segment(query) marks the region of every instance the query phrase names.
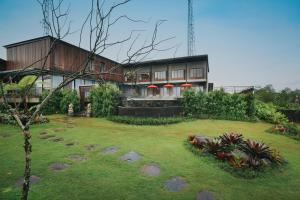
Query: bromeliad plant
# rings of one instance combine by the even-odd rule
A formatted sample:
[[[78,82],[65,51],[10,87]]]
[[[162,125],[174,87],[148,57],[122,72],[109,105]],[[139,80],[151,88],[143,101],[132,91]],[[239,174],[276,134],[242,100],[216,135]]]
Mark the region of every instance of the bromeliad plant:
[[[206,153],[202,155],[211,155],[218,160],[222,161],[224,165],[231,167],[235,171],[239,171],[238,174],[241,175],[240,171],[250,171],[251,176],[262,169],[269,166],[278,166],[283,164],[284,160],[278,150],[272,149],[264,143],[248,139],[244,140],[242,134],[232,133],[226,133],[221,136],[214,138],[208,138],[201,136],[197,136],[193,135],[188,137],[188,141],[191,146],[199,150],[204,153]]]

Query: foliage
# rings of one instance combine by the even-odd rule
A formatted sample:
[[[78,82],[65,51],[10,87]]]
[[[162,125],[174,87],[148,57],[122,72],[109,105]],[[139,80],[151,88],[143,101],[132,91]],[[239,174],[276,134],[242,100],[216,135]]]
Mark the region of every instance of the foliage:
[[[280,134],[289,136],[295,139],[300,139],[300,128],[295,124],[291,122],[287,122],[285,123],[279,124],[272,127],[268,130],[268,132]]]
[[[28,88],[29,87],[33,84],[34,84],[35,81],[37,77],[34,75],[26,75],[28,76],[24,76],[18,83],[19,87],[23,90]]]
[[[289,121],[288,120],[285,115],[277,111],[275,106],[272,104],[262,103],[264,102],[259,101],[255,101],[255,110],[256,116],[260,119],[270,123],[277,124],[285,123]]]
[[[137,125],[166,125],[170,124],[179,123],[187,120],[187,118],[178,117],[160,118],[156,118],[146,117],[148,118],[142,117],[136,117],[118,116],[109,116],[107,119],[111,121],[128,124]]]
[[[61,90],[54,92],[52,96],[50,97],[48,101],[43,107],[41,111],[43,113],[48,115],[50,114],[61,113],[60,104],[62,99],[62,95],[63,95]],[[47,97],[49,93],[49,90],[44,90],[42,93],[41,97],[41,101]]]
[[[245,94],[245,99],[247,107],[246,108],[246,112],[247,116],[251,118],[255,117],[255,97],[253,93],[249,93],[251,94]]]
[[[247,109],[247,103],[244,95],[236,94],[228,94],[221,90],[208,93],[200,92],[196,92],[191,89],[184,92],[183,97],[183,104],[185,112],[188,116],[201,117],[205,116],[209,118],[217,118],[237,120],[247,120],[253,116],[248,116],[247,113],[249,109]]]
[[[67,113],[68,111],[69,104],[73,103],[73,107],[74,113],[76,113],[80,111],[80,102],[79,97],[76,91],[77,90],[71,90],[65,89],[61,91],[62,93],[62,98],[60,104],[60,109],[61,113]]]
[[[281,108],[290,109],[300,109],[300,89],[292,90],[290,88],[286,88],[278,92],[276,92],[272,85],[268,85],[260,89],[255,91],[255,97],[259,100],[266,103],[272,103],[277,107],[283,109]]]
[[[252,140],[248,140],[250,139],[246,140],[242,146],[240,147],[243,152],[244,152],[252,158],[257,159],[263,159],[265,158],[269,159],[271,154],[271,152],[269,148],[266,144]]]
[[[0,123],[5,124],[10,124],[15,125],[16,123],[15,119],[10,115],[6,113],[0,113]]]
[[[5,84],[4,88],[4,92],[7,93],[9,91],[17,91],[21,90],[21,87],[16,83],[12,83],[8,84]]]
[[[92,114],[97,117],[104,116],[110,116],[116,114],[117,110],[117,107],[120,103],[120,92],[118,88],[111,84],[105,84],[98,86],[91,89],[89,97],[92,107]]]
[[[216,154],[218,152],[222,151],[222,147],[223,147],[221,143],[221,140],[217,138],[213,138],[215,139],[207,139],[205,144],[204,145],[204,149],[205,151],[210,153],[212,154]]]
[[[219,160],[227,164],[221,165],[228,171],[233,172],[238,175],[244,177],[252,178],[258,175],[257,171],[260,171],[267,167],[279,166],[285,162],[279,151],[274,149],[272,150],[264,143],[251,140],[244,141],[241,134],[232,133],[228,133],[221,136],[210,139],[205,140],[204,144],[199,145],[197,138],[205,138],[198,136],[192,135],[188,137],[188,144],[198,150],[197,152],[201,152],[205,155],[210,155]]]

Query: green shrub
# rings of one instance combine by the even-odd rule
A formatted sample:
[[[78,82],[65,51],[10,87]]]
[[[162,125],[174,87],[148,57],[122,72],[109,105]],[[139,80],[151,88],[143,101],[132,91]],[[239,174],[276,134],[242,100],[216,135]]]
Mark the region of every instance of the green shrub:
[[[120,104],[120,92],[118,88],[113,85],[109,84],[104,84],[99,86],[98,86],[91,89],[89,97],[92,107],[92,112],[93,116],[99,117],[102,116],[110,116],[116,114],[118,105]]]
[[[58,92],[57,90],[43,107],[42,109],[42,113],[45,114],[49,115],[50,114],[61,113],[60,107],[60,103],[62,99],[62,92],[59,90]],[[44,90],[42,93],[41,98],[41,100],[45,99],[48,96],[49,92],[48,90]]]
[[[288,121],[288,120],[285,115],[280,112],[277,111],[275,106],[272,104],[262,103],[264,102],[259,101],[255,101],[255,113],[258,118],[265,121],[270,123],[277,124],[287,123]]]
[[[182,122],[188,120],[187,118],[178,117],[162,118],[141,117],[136,117],[118,116],[111,116],[107,118],[108,120],[120,123],[130,124],[135,125],[165,125],[177,123]]]
[[[65,89],[61,91],[62,93],[62,98],[60,104],[60,109],[61,113],[67,113],[68,111],[69,104],[73,103],[73,107],[74,113],[76,113],[80,111],[80,100],[78,95],[76,91],[77,90],[73,90]]]
[[[211,118],[215,118],[235,120],[249,120],[251,116],[247,116],[247,112],[249,108],[248,104],[243,95],[237,94],[228,94],[221,90],[208,93],[200,92],[196,92],[192,89],[184,92],[183,97],[183,104],[186,115],[190,116],[203,118],[204,117]]]
[[[5,113],[0,113],[0,123],[4,124],[8,124],[15,125],[16,123],[15,119],[10,115]]]
[[[295,124],[291,122],[287,122],[282,124],[276,125],[267,130],[268,132],[273,133],[285,135],[298,140],[300,139],[300,128]]]

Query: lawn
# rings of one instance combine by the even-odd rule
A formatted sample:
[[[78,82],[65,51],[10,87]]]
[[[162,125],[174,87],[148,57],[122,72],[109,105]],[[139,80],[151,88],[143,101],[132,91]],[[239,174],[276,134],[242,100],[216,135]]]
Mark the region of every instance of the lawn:
[[[129,199],[133,200],[150,199],[154,200],[163,199],[196,199],[198,191],[207,190],[213,193],[216,199],[233,200],[251,199],[255,200],[262,199],[299,199],[300,193],[300,142],[284,136],[267,133],[265,130],[271,127],[271,124],[215,120],[199,120],[164,126],[136,126],[120,124],[101,119],[91,118],[72,118],[75,127],[66,124],[66,120],[62,115],[51,116],[51,123],[33,126],[31,129],[33,136],[32,174],[41,177],[40,182],[32,186],[29,199],[101,199],[106,200]],[[288,162],[286,169],[281,172],[274,170],[261,177],[252,180],[248,180],[236,177],[222,170],[215,164],[196,156],[185,148],[184,141],[190,133],[209,136],[215,136],[231,131],[242,133],[247,138],[262,140],[270,146],[279,150]],[[7,125],[0,125],[0,199],[18,199],[20,194],[20,188],[15,186],[16,182],[23,174],[23,156],[22,137],[18,129]],[[182,177],[188,182],[187,187],[178,192],[170,192],[164,189],[164,182],[173,177]],[[156,177],[148,177],[141,174],[140,170],[142,166],[148,164],[154,164],[160,167],[160,175]],[[133,163],[127,163],[118,159],[130,150],[140,154],[141,159]],[[63,141],[56,142],[40,139],[40,133],[44,131],[63,138]],[[67,163],[71,167],[59,172],[54,172],[48,167],[54,163]],[[101,149],[112,146],[117,147],[118,151],[113,154],[101,155]],[[87,158],[85,162],[73,161],[68,157],[73,154],[80,154]],[[89,151],[85,147],[91,144],[97,144],[95,151]],[[75,142],[74,146],[66,146],[65,143]]]

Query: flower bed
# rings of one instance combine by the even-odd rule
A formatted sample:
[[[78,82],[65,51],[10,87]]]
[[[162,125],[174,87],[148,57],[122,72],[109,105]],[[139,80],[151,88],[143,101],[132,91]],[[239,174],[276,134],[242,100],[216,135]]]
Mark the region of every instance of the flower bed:
[[[241,134],[231,133],[227,133],[215,138],[209,138],[201,136],[189,136],[186,143],[188,148],[195,153],[199,155],[208,157],[208,158],[213,160],[217,160],[220,165],[220,167],[227,171],[228,171],[235,175],[246,178],[254,178],[270,169],[282,167],[286,162],[281,155],[278,150],[272,149],[264,143],[248,139],[244,140],[243,136]]]
[[[284,123],[276,125],[272,127],[268,130],[267,130],[268,132],[278,134],[285,135],[292,138],[299,140],[300,140],[300,128],[295,124],[291,122],[292,123],[287,123],[289,122],[285,123]]]

